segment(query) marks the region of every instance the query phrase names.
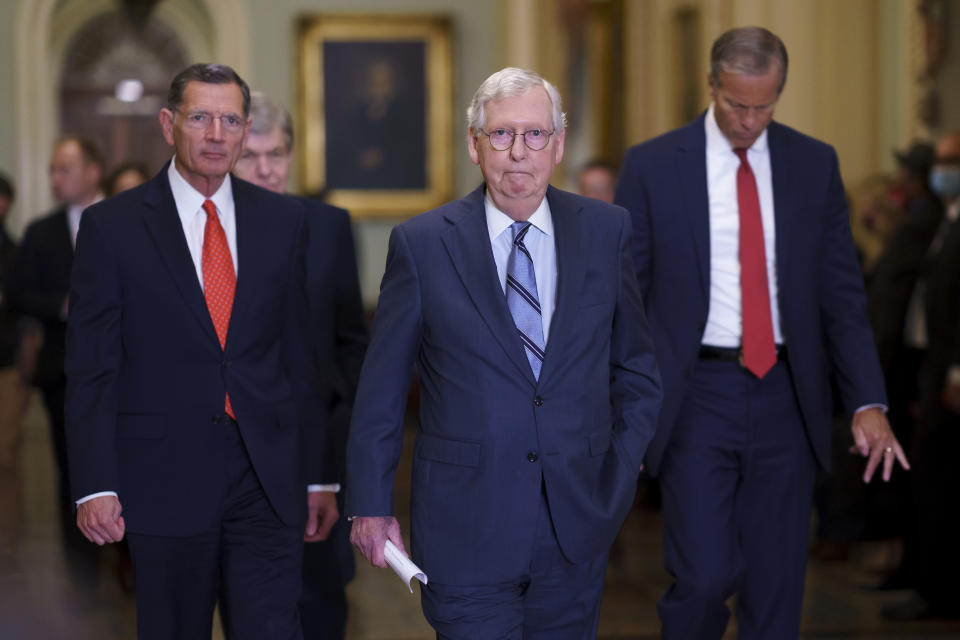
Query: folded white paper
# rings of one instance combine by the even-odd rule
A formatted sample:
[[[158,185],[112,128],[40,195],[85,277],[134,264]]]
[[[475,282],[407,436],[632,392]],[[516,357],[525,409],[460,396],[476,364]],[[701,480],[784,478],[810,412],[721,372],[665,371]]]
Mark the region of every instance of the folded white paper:
[[[408,587],[411,593],[413,593],[413,589],[410,582],[412,578],[417,578],[422,584],[427,584],[428,580],[426,574],[403,553],[388,539],[385,544],[384,553],[385,559],[388,565],[392,568]]]

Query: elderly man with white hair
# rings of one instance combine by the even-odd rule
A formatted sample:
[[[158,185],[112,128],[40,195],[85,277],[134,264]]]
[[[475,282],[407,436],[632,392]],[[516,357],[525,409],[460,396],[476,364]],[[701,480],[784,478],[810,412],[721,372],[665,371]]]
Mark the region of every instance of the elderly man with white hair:
[[[485,182],[466,197],[401,223],[393,230],[370,344],[361,374],[348,445],[345,514],[353,519],[351,539],[370,562],[383,568],[385,542],[404,548],[393,510],[393,483],[402,441],[406,397],[415,364],[420,377],[419,426],[414,450],[411,526],[412,558],[429,575],[420,592],[424,614],[440,638],[595,638],[608,549],[632,502],[642,458],[651,439],[660,401],[659,377],[630,255],[630,223],[624,209],[555,189],[547,184],[563,154],[565,121],[558,92],[534,72],[508,67],[490,76],[477,91],[468,110],[467,152],[479,166]]]

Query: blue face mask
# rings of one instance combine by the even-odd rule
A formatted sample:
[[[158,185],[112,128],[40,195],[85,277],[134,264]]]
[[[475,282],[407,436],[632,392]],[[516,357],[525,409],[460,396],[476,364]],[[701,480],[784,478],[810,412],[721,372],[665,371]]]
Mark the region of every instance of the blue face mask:
[[[951,201],[960,194],[960,168],[933,167],[929,175],[929,185],[934,194],[946,201]]]

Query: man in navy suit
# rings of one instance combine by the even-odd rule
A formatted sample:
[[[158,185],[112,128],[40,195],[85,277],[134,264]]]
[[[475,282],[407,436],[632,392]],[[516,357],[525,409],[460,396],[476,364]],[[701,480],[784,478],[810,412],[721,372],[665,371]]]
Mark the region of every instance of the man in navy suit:
[[[337,499],[343,480],[347,434],[353,401],[367,340],[349,212],[314,199],[302,198],[309,235],[307,260],[311,334],[314,341],[313,358],[324,395],[323,405],[329,414],[322,482],[309,488],[323,493],[316,497],[324,502],[324,517],[317,532],[306,538],[303,563],[303,589],[299,608],[305,640],[343,640],[346,631],[347,605],[345,587],[355,574],[353,552],[349,540],[349,524],[339,518],[340,503]],[[293,131],[290,116],[282,106],[255,91],[251,96],[251,129],[243,152],[234,169],[234,175],[277,193],[285,193],[292,159]]]
[[[102,544],[128,537],[136,575],[138,637],[164,639],[209,638],[218,590],[223,592],[225,613],[236,638],[302,638],[297,610],[303,537],[316,532],[319,509],[314,505],[307,519],[308,484],[320,481],[324,414],[303,345],[308,344],[304,212],[300,203],[229,176],[248,133],[249,88],[229,66],[197,64],[177,75],[159,117],[164,139],[175,148],[174,158],[155,178],[87,210],[82,221],[72,279],[67,344],[67,428],[72,490],[78,504],[77,524],[90,541]]]
[[[423,611],[440,638],[595,638],[608,549],[632,502],[643,455],[652,436],[660,398],[659,378],[630,256],[630,224],[625,210],[552,188],[547,184],[563,153],[565,119],[557,89],[533,72],[509,67],[491,75],[477,91],[468,110],[468,149],[471,160],[480,166],[485,182],[468,196],[400,224],[393,230],[369,350],[362,370],[348,444],[346,514],[353,517],[351,539],[369,561],[383,568],[385,540],[403,549],[399,524],[393,516],[393,483],[402,441],[405,404],[414,364],[420,376],[420,422],[413,454],[411,555],[430,579],[421,591]]]
[[[895,460],[909,466],[884,416],[884,386],[866,314],[862,277],[855,256],[836,155],[830,147],[771,120],[786,78],[787,54],[781,39],[763,28],[748,27],[727,31],[713,45],[709,78],[712,106],[692,124],[628,150],[614,201],[631,211],[635,233],[634,258],[664,383],[664,399],[657,432],[645,459],[649,470],[660,477],[663,494],[665,563],[675,581],[658,604],[665,639],[712,639],[722,637],[730,615],[724,601],[738,593],[739,638],[797,638],[799,630],[814,470],[830,461],[831,374],[846,412],[853,416],[852,429],[856,449],[868,459],[863,480],[869,481],[879,464],[888,480]]]
[[[64,373],[65,342],[70,280],[76,238],[81,218],[86,208],[102,199],[103,158],[96,144],[83,136],[68,135],[60,139],[53,148],[49,169],[52,192],[59,205],[56,210],[29,225],[9,276],[10,307],[22,314],[36,319],[43,327],[43,340],[30,383],[41,390],[50,423],[51,435],[57,464],[61,524],[71,578],[81,588],[93,587],[98,580],[99,550],[88,545],[73,524],[73,503],[69,486],[64,407],[66,380]]]

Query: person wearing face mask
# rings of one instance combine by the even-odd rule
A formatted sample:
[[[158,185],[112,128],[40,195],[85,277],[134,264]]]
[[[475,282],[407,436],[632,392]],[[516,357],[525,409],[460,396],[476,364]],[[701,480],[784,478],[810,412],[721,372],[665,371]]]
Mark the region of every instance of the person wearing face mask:
[[[953,469],[953,454],[960,445],[960,289],[956,285],[960,272],[960,155],[960,135],[959,131],[944,135],[937,143],[929,183],[931,190],[943,205],[943,218],[928,250],[920,282],[911,301],[913,308],[922,312],[922,322],[906,329],[915,333],[906,337],[924,348],[926,353],[919,375],[919,417],[912,452],[916,470],[912,479],[916,522],[915,563],[916,592],[903,602],[888,606],[883,611],[884,617],[893,620],[911,620],[935,617],[960,617],[960,586],[955,579],[960,569],[960,555],[954,543],[960,531],[960,518],[955,508],[950,508],[960,487]]]

